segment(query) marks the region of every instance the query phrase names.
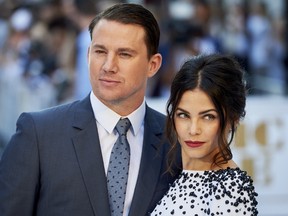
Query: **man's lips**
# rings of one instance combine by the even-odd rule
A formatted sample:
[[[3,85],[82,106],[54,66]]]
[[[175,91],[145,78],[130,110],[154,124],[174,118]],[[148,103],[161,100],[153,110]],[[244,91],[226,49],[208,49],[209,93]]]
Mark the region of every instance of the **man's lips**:
[[[98,80],[105,85],[112,86],[112,85],[116,85],[120,83],[121,82],[116,80],[110,79],[102,78]]]
[[[185,141],[186,145],[188,145],[190,147],[194,148],[202,146],[205,142],[197,141]]]

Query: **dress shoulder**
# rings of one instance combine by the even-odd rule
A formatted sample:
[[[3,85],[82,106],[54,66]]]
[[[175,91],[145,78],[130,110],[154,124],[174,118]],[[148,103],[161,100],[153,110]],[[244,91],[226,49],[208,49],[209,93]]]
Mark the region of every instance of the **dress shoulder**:
[[[246,171],[241,170],[238,168],[233,169],[229,168],[227,169],[219,170],[211,172],[207,172],[207,178],[205,178],[206,186],[209,187],[212,192],[213,196],[211,196],[211,203],[213,204],[211,210],[214,211],[221,209],[225,205],[225,211],[230,214],[244,213],[247,215],[257,215],[258,212],[256,207],[258,203],[256,199],[258,195],[255,191],[252,178],[248,175]]]
[[[178,179],[174,181],[169,190],[156,207],[152,213],[153,216],[166,215],[247,215],[254,216],[258,215],[256,198],[258,195],[255,191],[252,178],[248,175],[246,171],[241,170],[238,168],[229,168],[225,169],[208,171],[195,171],[183,170]]]

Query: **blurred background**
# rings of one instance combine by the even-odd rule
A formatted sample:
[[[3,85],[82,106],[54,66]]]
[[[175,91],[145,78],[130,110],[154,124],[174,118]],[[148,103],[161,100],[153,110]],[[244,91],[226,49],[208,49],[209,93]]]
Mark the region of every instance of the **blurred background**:
[[[149,80],[146,96],[148,104],[161,112],[165,113],[165,107],[169,94],[169,90],[171,81],[185,59],[194,54],[218,52],[233,54],[247,71],[247,80],[249,88],[247,104],[247,115],[240,128],[233,146],[234,156],[241,168],[246,170],[253,177],[258,194],[260,216],[288,216],[288,173],[285,167],[288,162],[288,71],[287,39],[288,33],[288,1],[282,0],[141,0],[136,1],[66,0],[0,0],[0,156],[16,128],[15,124],[20,113],[28,111],[35,111],[56,105],[66,103],[87,96],[90,90],[86,57],[90,39],[88,31],[88,26],[92,18],[100,11],[118,2],[130,2],[142,4],[152,11],[160,24],[161,32],[160,52],[163,57],[163,64],[158,74]]]

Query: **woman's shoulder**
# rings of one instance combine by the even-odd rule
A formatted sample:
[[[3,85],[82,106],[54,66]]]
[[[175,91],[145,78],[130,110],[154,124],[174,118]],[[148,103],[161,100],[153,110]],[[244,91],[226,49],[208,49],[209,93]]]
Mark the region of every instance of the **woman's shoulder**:
[[[245,193],[252,194],[257,197],[257,193],[255,191],[253,180],[251,176],[247,173],[248,172],[237,167],[232,168],[228,167],[227,168],[215,170],[198,171],[184,170],[180,176],[180,181],[182,182],[194,180],[195,182],[198,178],[202,183],[204,187],[215,188],[212,190],[224,191],[229,194],[234,193],[236,194],[244,191]]]
[[[209,171],[205,171],[207,176],[209,176],[208,180],[210,181],[217,182],[224,182],[227,184],[232,184],[232,186],[247,184],[253,184],[253,180],[249,174],[248,175],[247,171],[243,170],[238,167],[234,168],[226,167],[228,168],[222,169]]]
[[[252,213],[252,215],[257,215],[257,209],[256,207],[258,203],[256,198],[258,194],[255,190],[254,183],[253,185],[253,180],[249,174],[245,171],[238,168],[231,168],[227,168],[214,171],[211,178],[210,187],[212,187],[214,192],[215,202],[220,202],[224,201],[231,209],[235,207],[235,211],[240,211],[241,206],[245,206],[243,208]]]
[[[215,197],[217,200],[217,195],[219,196],[232,198],[233,197],[238,199],[236,200],[245,199],[252,201],[254,204],[258,205],[257,204],[255,197],[259,196],[258,195],[255,190],[254,183],[253,185],[253,180],[249,174],[245,171],[240,169],[241,168],[225,168],[227,169],[222,169],[214,171],[212,171],[207,175],[209,176],[206,180],[208,185],[216,192]],[[220,192],[219,195],[216,191]]]

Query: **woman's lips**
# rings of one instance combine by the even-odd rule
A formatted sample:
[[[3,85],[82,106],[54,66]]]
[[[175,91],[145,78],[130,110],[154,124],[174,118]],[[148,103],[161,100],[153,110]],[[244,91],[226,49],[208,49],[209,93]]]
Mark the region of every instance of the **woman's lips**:
[[[186,145],[190,146],[188,147],[196,148],[201,146],[206,142],[196,141],[185,141]]]

